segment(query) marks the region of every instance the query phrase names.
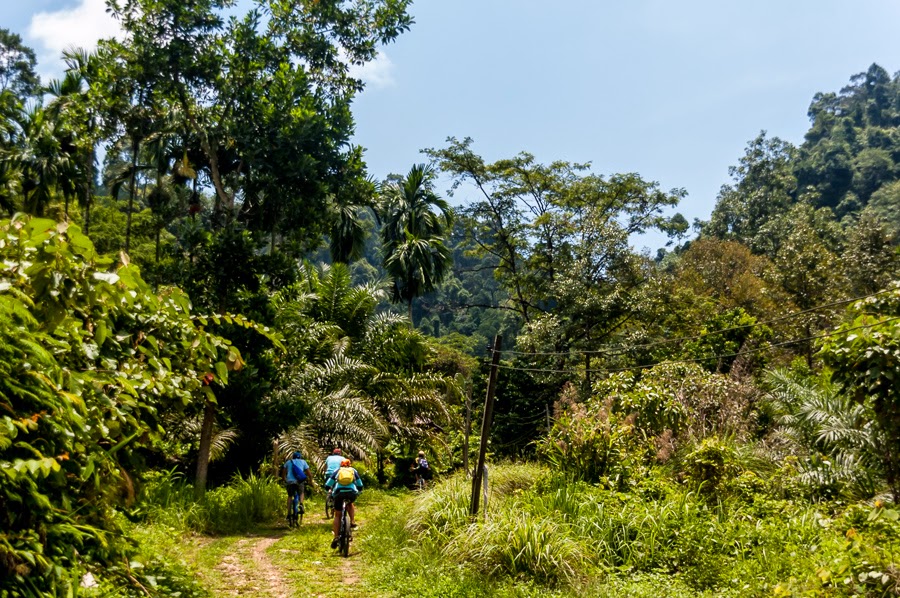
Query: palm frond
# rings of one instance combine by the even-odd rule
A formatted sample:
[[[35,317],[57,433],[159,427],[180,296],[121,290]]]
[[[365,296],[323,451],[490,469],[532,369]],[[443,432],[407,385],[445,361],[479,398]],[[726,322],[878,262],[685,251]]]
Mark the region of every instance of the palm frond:
[[[879,434],[873,423],[873,419],[865,407],[841,393],[841,388],[829,380],[796,377],[783,369],[768,373],[767,382],[770,388],[765,403],[775,416],[778,426],[773,436],[777,440],[788,444],[803,458],[801,480],[805,484],[829,492],[839,493],[843,489],[854,494],[878,487],[875,481],[881,477],[881,459],[877,449]]]

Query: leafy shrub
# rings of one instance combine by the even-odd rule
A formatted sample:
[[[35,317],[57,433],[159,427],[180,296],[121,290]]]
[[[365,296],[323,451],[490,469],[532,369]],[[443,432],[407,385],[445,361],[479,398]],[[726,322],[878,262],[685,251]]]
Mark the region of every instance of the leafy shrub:
[[[0,222],[0,439],[0,591],[16,595],[55,595],[74,591],[86,566],[96,568],[126,561],[135,548],[125,541],[114,516],[114,505],[133,500],[133,487],[128,475],[135,449],[144,447],[159,435],[158,418],[161,411],[181,409],[210,388],[202,383],[203,375],[214,371],[223,383],[230,368],[240,365],[240,356],[226,339],[205,332],[192,317],[189,299],[176,288],[155,293],[141,278],[136,266],[99,256],[88,239],[76,227],[44,219],[18,218]]]
[[[725,482],[734,478],[740,473],[740,468],[734,448],[728,443],[716,437],[711,437],[702,440],[699,444],[683,458],[682,463],[687,480],[691,482],[703,492],[707,494],[717,493]]]
[[[698,365],[686,363],[662,363],[646,371],[639,377],[629,373],[616,374],[596,383],[594,387],[594,400],[610,397],[614,399],[613,410],[624,415],[634,415],[636,426],[649,436],[658,436],[670,430],[676,437],[702,438],[712,434],[745,435],[752,420],[750,407],[752,391],[736,378],[708,372]]]
[[[125,564],[113,564],[98,572],[93,580],[96,585],[80,590],[78,595],[87,598],[145,598],[149,592],[151,596],[166,596],[184,598],[202,598],[209,595],[199,583],[194,574],[162,557],[138,555],[138,560],[133,560]]]
[[[567,397],[564,390],[564,396],[557,407],[557,417],[549,433],[537,443],[538,454],[548,461],[556,471],[563,472],[576,479],[596,482],[603,478],[611,479],[614,485],[624,486],[629,478],[639,470],[646,448],[643,438],[635,433],[633,418],[623,417],[612,412],[612,401],[577,403]]]

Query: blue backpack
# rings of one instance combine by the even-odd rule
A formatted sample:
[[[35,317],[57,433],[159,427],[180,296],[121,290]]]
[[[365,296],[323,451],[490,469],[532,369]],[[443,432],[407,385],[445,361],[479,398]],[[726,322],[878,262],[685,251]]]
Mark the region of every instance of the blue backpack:
[[[307,478],[306,474],[299,467],[294,459],[291,459],[289,462],[294,479],[298,482],[305,482]]]

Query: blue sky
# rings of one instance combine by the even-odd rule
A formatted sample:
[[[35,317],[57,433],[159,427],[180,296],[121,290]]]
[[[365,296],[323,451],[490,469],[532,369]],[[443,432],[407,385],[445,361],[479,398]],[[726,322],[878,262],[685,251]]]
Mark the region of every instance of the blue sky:
[[[420,0],[411,8],[417,24],[386,49],[366,75],[369,85],[355,103],[356,142],[366,148],[370,172],[379,179],[391,172],[405,173],[413,163],[422,161],[421,148],[441,146],[448,136],[473,137],[475,149],[489,161],[528,151],[544,162],[560,159],[592,163],[596,173],[635,172],[668,188],[684,187],[689,195],[678,208],[689,220],[708,218],[720,186],[729,180],[727,169],[741,157],[745,144],[763,130],[798,144],[809,125],[805,112],[816,91],[836,91],[875,61],[892,73],[900,67],[900,37],[896,33],[900,4],[895,0],[761,0],[738,2],[723,0],[631,0],[627,2],[603,2],[596,0]],[[1,0],[0,25],[21,34],[39,54],[42,74],[58,72],[57,55],[67,45],[88,45],[99,35],[109,35],[116,29],[103,12],[103,0]]]

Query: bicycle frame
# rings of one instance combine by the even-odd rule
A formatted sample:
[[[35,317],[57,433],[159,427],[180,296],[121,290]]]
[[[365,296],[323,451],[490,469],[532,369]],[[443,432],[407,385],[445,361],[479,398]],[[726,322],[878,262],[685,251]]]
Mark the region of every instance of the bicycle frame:
[[[287,511],[288,527],[299,527],[304,513],[304,509],[303,504],[300,500],[300,490],[299,489],[295,492],[288,495]]]
[[[349,503],[345,502],[342,509],[339,530],[339,550],[341,555],[345,557],[349,557],[349,549],[352,538],[352,530],[348,511]]]

